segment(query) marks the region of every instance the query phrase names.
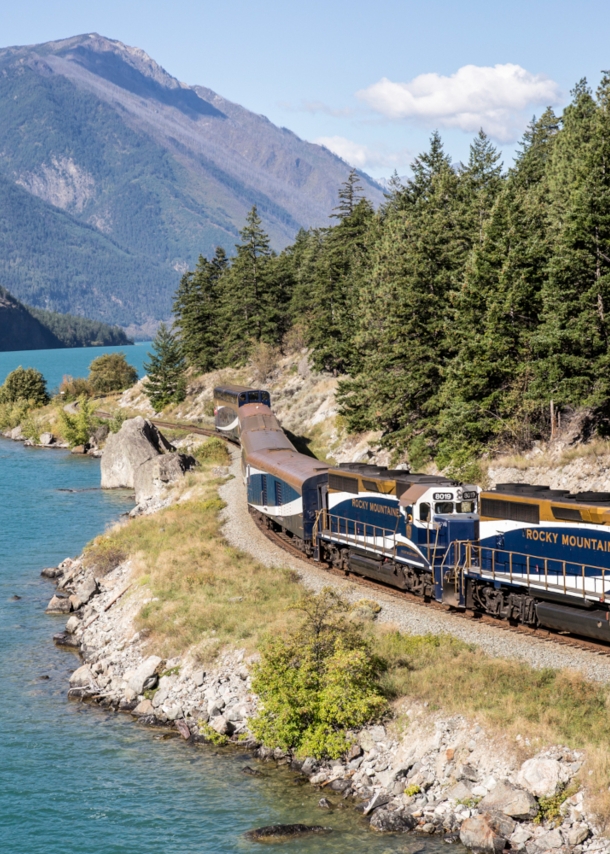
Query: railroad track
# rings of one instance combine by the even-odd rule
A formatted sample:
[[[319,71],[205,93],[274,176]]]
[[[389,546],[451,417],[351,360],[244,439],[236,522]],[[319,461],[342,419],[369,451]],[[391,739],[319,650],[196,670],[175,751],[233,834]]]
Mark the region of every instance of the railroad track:
[[[543,629],[537,629],[521,625],[512,625],[506,621],[466,610],[459,610],[434,601],[427,601],[415,595],[334,567],[314,560],[306,555],[292,543],[288,536],[272,530],[262,523],[255,515],[250,514],[257,527],[265,537],[291,555],[318,568],[325,566],[330,574],[338,577],[345,578],[360,586],[382,592],[400,601],[439,611],[468,621],[490,626],[494,628],[562,646],[570,647],[596,655],[610,657],[610,646],[587,639]],[[184,423],[154,419],[149,419],[155,426],[166,429],[183,430],[190,433],[220,438],[233,446],[240,447],[239,442],[219,433],[214,429],[202,428],[189,423]],[[97,411],[96,415],[101,418],[113,418],[109,412]]]

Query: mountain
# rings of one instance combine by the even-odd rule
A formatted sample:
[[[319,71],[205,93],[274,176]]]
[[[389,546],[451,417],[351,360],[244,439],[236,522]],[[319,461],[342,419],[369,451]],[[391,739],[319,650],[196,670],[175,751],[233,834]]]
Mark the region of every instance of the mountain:
[[[62,315],[49,311],[28,307],[15,298],[4,288],[0,286],[0,352],[21,350],[54,349],[67,347],[124,345],[132,343],[121,329],[81,317]]]
[[[35,306],[94,317],[112,323],[144,325],[169,316],[172,296],[182,271],[193,267],[199,254],[210,255],[218,244],[232,251],[249,208],[256,204],[276,250],[288,244],[301,227],[325,225],[337,199],[337,188],[346,178],[351,167],[323,147],[303,141],[293,133],[203,87],[182,84],[140,50],[92,33],[56,42],[0,50],[0,276],[14,294]],[[364,174],[360,175],[367,195],[375,205],[384,200],[380,186]]]

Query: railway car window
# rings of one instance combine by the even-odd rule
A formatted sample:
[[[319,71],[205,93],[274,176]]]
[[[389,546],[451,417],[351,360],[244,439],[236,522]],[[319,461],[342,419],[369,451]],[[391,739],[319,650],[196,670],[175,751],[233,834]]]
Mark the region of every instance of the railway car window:
[[[340,491],[358,494],[358,481],[357,479],[333,473],[329,473],[329,488]]]
[[[509,501],[485,497],[481,497],[481,516],[516,521],[538,524],[540,520],[539,505],[533,504]]]
[[[551,506],[551,510],[554,518],[560,520],[567,521],[582,522],[582,515],[579,509],[573,508]]]
[[[461,501],[456,506],[457,512],[462,513],[472,513],[476,512],[476,501]]]
[[[239,401],[242,402],[246,402],[246,395],[245,393],[241,393],[239,396]]]
[[[435,513],[440,514],[452,514],[454,511],[454,506],[453,502],[439,502],[435,504]]]
[[[267,393],[262,393],[261,396],[261,402],[266,405],[270,406],[270,395]]]
[[[428,522],[430,518],[430,504],[426,503],[422,503],[419,507],[419,521],[424,522]]]

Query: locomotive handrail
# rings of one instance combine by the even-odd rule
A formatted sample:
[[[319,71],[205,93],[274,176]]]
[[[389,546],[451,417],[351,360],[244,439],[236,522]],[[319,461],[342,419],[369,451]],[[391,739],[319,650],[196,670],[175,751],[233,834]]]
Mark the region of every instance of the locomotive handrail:
[[[370,546],[373,540],[372,546],[385,554],[396,555],[396,531],[334,514],[329,513],[325,508],[317,512],[312,531],[312,541],[315,548],[321,532],[339,537],[348,544],[365,545]],[[389,549],[385,544],[384,540],[389,540],[393,543]],[[380,545],[377,540],[381,540]]]
[[[494,581],[523,582],[524,577],[528,586],[541,587],[547,590],[597,599],[602,602],[606,602],[606,568],[582,561],[538,556],[499,547],[486,546],[468,541],[453,541],[453,567],[456,573],[472,573]],[[500,570],[497,566],[506,567]],[[502,559],[498,561],[498,554]],[[520,566],[524,569],[515,569]]]

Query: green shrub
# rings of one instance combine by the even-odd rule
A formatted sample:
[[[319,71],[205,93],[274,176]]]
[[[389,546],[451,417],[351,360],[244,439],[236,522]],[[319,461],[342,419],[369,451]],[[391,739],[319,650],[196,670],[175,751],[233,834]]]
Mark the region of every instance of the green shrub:
[[[7,375],[4,383],[0,388],[0,403],[14,403],[20,401],[27,401],[32,406],[44,406],[49,400],[46,385],[46,381],[41,373],[34,368],[24,368],[20,366]]]
[[[77,400],[83,396],[90,397],[94,393],[87,379],[80,377],[75,378],[69,375],[64,375],[62,382],[59,388],[60,396],[62,400],[68,402]]]
[[[96,578],[102,577],[106,575],[126,560],[128,556],[126,550],[124,549],[112,539],[102,536],[96,538],[85,547],[83,558],[84,567],[93,569]]]
[[[230,461],[229,455],[225,441],[216,437],[211,437],[209,440],[195,448],[192,453],[199,463],[208,463],[225,464]]]
[[[288,634],[266,638],[261,647],[261,660],[253,670],[253,690],[261,699],[261,709],[251,724],[254,735],[266,744],[294,750],[298,755],[337,758],[349,747],[347,731],[376,719],[386,711],[387,704],[379,689],[379,677],[383,663],[372,652],[361,625],[347,618],[349,607],[333,590],[325,589],[319,595],[308,593],[295,608],[303,614],[303,621]]]
[[[89,368],[88,384],[95,393],[105,394],[124,390],[134,385],[138,378],[137,370],[126,362],[125,353],[108,353],[94,359]]]
[[[74,447],[86,444],[89,440],[92,431],[97,424],[97,420],[94,416],[94,406],[92,402],[83,395],[78,402],[78,411],[74,414],[68,413],[63,409],[59,412],[61,423],[61,431],[66,441],[70,447]]]
[[[407,797],[411,797],[420,793],[421,789],[419,785],[414,784],[410,784],[405,788],[404,793]]]
[[[8,403],[0,402],[0,430],[6,430],[15,428],[20,424],[26,416],[29,408],[27,401],[19,401],[15,403]]]

